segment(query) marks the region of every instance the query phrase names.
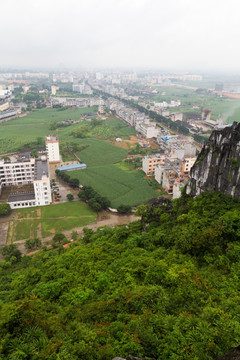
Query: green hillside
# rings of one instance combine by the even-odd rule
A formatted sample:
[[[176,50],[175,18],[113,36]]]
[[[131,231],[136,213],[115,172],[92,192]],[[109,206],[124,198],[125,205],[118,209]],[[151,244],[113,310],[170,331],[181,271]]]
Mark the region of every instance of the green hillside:
[[[130,354],[141,357],[160,359],[205,360],[215,358],[240,343],[240,303],[239,299],[240,275],[240,202],[218,193],[206,193],[193,200],[185,196],[173,205],[169,202],[156,206],[141,206],[138,213],[142,214],[142,221],[117,228],[103,228],[94,233],[88,230],[83,238],[72,244],[67,249],[43,250],[33,257],[24,256],[21,262],[13,265],[4,260],[0,266],[0,359],[67,359],[110,360],[116,356],[124,357]]]

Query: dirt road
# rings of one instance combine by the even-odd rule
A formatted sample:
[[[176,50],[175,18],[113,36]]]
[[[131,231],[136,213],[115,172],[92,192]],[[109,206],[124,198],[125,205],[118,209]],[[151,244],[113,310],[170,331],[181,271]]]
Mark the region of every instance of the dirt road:
[[[108,213],[102,212],[104,213],[99,214],[98,218],[93,222],[87,225],[80,227],[74,228],[70,230],[64,231],[62,232],[70,242],[71,238],[71,235],[72,231],[77,231],[79,236],[83,235],[83,228],[85,228],[86,227],[95,231],[100,227],[107,226],[112,227],[123,224],[127,224],[137,220],[141,218],[134,215],[123,215]],[[24,245],[25,241],[26,240],[22,240],[16,242],[20,251],[24,254],[27,253],[27,252]],[[47,243],[52,241],[53,235],[45,238],[41,238],[42,242],[43,245]]]

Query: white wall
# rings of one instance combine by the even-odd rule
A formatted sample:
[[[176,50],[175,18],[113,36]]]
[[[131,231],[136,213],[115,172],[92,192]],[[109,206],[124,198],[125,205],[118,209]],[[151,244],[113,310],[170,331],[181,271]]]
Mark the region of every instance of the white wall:
[[[59,145],[58,141],[54,141],[56,142],[46,142],[46,146],[48,158],[49,162],[59,162],[60,160]]]
[[[43,175],[42,180],[36,180],[33,182],[34,186],[34,190],[36,202],[36,205],[40,206],[49,204],[52,202],[51,197],[50,180],[48,177],[44,176]]]

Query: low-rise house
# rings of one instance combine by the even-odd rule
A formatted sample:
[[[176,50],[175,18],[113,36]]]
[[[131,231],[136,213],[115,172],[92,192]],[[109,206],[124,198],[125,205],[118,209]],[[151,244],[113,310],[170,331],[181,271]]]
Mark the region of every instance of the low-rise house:
[[[182,121],[183,119],[183,113],[177,112],[175,113],[173,113],[169,115],[170,119],[175,122],[176,121]]]
[[[155,178],[157,182],[161,185],[167,193],[172,195],[173,193],[173,187],[175,182],[184,183],[186,178],[189,176],[185,174],[181,171],[181,161],[177,160],[173,160],[165,159],[165,163],[159,165],[155,167]]]
[[[189,174],[191,169],[194,164],[196,160],[196,157],[188,158],[187,157],[183,159],[182,164],[181,171],[185,174]]]
[[[160,164],[164,164],[165,158],[164,156],[159,154],[154,154],[156,155],[149,155],[145,156],[142,160],[142,170],[148,175],[153,174],[155,170],[155,167]]]
[[[136,131],[140,133],[146,137],[147,138],[157,138],[157,137],[159,134],[159,129],[156,125],[155,123],[150,123],[152,124],[142,122],[138,122],[135,127]]]

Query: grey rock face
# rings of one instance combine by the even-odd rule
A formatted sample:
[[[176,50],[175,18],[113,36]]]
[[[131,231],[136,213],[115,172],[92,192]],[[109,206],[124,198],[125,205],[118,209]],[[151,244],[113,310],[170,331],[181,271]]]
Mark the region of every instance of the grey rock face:
[[[201,151],[194,165],[191,170],[190,175],[189,182],[187,186],[187,194],[194,196],[198,195],[204,191],[208,190],[210,191],[214,190],[219,191],[225,194],[231,195],[236,198],[240,199],[240,123],[234,122],[232,126],[218,131],[213,131],[208,142]]]

